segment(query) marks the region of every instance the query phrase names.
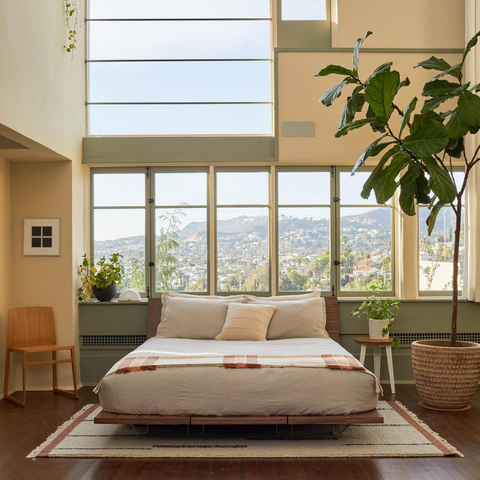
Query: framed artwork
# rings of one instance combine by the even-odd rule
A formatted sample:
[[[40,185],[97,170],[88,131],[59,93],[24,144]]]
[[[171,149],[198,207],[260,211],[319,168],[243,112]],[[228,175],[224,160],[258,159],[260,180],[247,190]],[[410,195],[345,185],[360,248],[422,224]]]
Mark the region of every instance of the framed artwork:
[[[39,219],[24,219],[24,243],[23,254],[26,256],[60,256],[60,219],[48,219],[43,218]]]

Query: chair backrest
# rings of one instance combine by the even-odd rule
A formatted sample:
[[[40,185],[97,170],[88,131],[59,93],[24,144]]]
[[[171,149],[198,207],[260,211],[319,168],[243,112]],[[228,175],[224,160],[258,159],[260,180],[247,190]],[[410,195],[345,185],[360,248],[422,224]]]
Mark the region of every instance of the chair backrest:
[[[21,307],[9,310],[7,338],[7,348],[23,347],[56,344],[53,311],[52,307]]]

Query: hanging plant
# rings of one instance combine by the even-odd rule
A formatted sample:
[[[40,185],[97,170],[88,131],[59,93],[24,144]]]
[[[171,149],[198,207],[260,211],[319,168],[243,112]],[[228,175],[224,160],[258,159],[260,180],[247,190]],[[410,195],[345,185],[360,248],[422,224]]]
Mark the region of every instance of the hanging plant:
[[[72,59],[78,41],[77,36],[78,14],[79,10],[78,9],[77,0],[64,0],[64,13],[65,17],[64,22],[68,32],[67,45],[64,46],[65,51],[72,54]]]

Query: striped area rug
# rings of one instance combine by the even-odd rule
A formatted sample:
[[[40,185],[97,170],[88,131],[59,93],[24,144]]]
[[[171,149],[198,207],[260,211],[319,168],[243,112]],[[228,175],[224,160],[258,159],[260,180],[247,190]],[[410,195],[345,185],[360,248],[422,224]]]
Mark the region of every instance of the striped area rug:
[[[288,425],[280,425],[277,433],[274,426],[207,426],[203,434],[200,427],[192,427],[189,434],[184,426],[165,426],[136,429],[126,425],[95,425],[92,420],[101,409],[100,405],[87,405],[53,434],[41,445],[29,454],[27,458],[44,457],[85,457],[89,458],[108,457],[139,458],[190,458],[199,457],[222,458],[355,457],[413,457],[464,456],[399,403],[380,401],[377,407],[385,419],[385,424],[352,425],[343,433],[334,435],[328,426],[296,426],[292,434]]]

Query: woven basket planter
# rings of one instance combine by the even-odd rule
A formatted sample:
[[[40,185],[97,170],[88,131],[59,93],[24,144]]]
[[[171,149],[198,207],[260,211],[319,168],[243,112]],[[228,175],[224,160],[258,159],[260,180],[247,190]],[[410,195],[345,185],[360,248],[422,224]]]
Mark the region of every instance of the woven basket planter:
[[[480,344],[469,342],[457,342],[457,347],[449,347],[449,341],[425,340],[412,343],[412,359],[414,375],[417,390],[424,403],[429,407],[440,409],[463,409],[468,406],[476,391],[480,377]]]

